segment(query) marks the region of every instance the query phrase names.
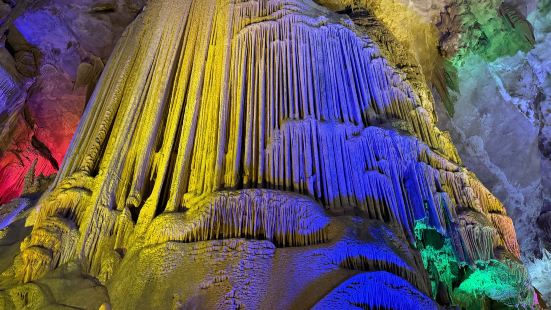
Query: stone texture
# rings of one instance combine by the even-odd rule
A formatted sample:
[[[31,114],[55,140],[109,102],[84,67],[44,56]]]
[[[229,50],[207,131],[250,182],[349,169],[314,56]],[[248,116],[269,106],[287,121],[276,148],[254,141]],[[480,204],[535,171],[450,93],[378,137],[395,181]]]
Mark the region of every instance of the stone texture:
[[[523,239],[522,250],[532,250],[535,231],[528,228],[541,211],[534,209],[542,186],[540,151],[547,146],[534,124],[541,124],[539,95],[524,97],[545,74],[519,75],[489,61],[540,42],[524,19],[522,5],[489,1],[442,3],[387,1],[318,1],[335,12],[306,0],[276,1],[175,1],[150,1],[143,14],[128,28],[107,64],[112,44],[140,8],[131,2],[45,1],[27,7],[15,6],[6,48],[14,68],[3,83],[22,87],[26,100],[7,104],[10,138],[6,192],[15,197],[25,179],[29,189],[42,187],[33,175],[54,173],[61,164],[61,171],[28,220],[34,231],[20,243],[21,253],[2,275],[0,301],[9,306],[43,307],[64,304],[76,307],[134,308],[140,305],[154,308],[207,306],[221,308],[288,308],[336,305],[437,307],[427,294],[446,305],[474,296],[458,284],[481,281],[472,275],[492,264],[503,265],[507,279],[523,284],[522,297],[517,289],[503,298],[484,291],[483,302],[531,306],[533,294],[523,266],[515,262],[520,255],[513,226],[502,204],[481,184],[489,186],[510,206]],[[436,128],[436,111],[445,116],[444,108],[435,106],[431,90],[449,106],[443,55],[459,66],[456,110],[451,121],[441,117],[442,125],[453,130],[466,166],[481,174],[482,182],[465,169],[447,133]],[[426,255],[436,247],[436,254],[454,261],[452,278],[437,264],[427,264]],[[67,299],[52,278],[70,277],[81,290]],[[430,228],[437,245],[426,246],[417,229],[420,223]],[[89,96],[90,102],[71,145],[67,143]],[[522,169],[509,164],[520,156],[530,162]],[[508,34],[519,38],[511,48],[501,43]],[[494,136],[517,137],[524,133],[524,140],[497,141]],[[105,62],[107,66],[95,92],[90,93]],[[93,291],[94,300],[81,300],[81,292]],[[81,271],[105,284],[89,279],[79,279]],[[520,215],[517,208],[522,204],[530,209]],[[372,289],[384,290],[386,294],[370,295]],[[21,295],[32,296],[30,305]]]
[[[137,252],[130,253],[122,262],[108,285],[112,306],[117,309],[133,309],[137,307],[154,308],[193,308],[198,307],[228,309],[242,308],[251,309],[281,308],[286,309],[306,309],[312,306],[338,283],[351,276],[366,271],[384,270],[399,279],[409,273],[419,278],[417,284],[426,292],[426,284],[422,274],[416,274],[414,270],[421,268],[413,253],[409,253],[408,246],[386,226],[379,222],[350,217],[333,218],[330,236],[331,242],[314,246],[304,247],[276,248],[274,244],[266,240],[231,239],[185,243],[169,242],[147,247]],[[347,260],[345,248],[352,255],[357,248],[364,251],[355,254],[366,261],[365,265],[358,264],[355,268],[341,268]],[[428,304],[435,304],[426,295],[415,288],[418,296]],[[395,289],[406,297],[411,293],[406,289]],[[382,240],[391,240],[390,235],[396,239],[386,244]],[[348,303],[347,298],[341,298],[341,302]],[[385,299],[386,294],[381,294],[381,299]],[[396,263],[381,263],[392,261]]]
[[[475,55],[465,58],[464,64],[458,70],[458,89],[454,115],[450,121],[443,109],[439,110],[441,128],[450,128],[454,140],[466,166],[476,172],[486,186],[503,201],[515,223],[525,262],[537,261],[545,266],[545,257],[540,259],[545,248],[549,249],[549,219],[546,213],[549,209],[550,169],[551,161],[548,153],[550,102],[550,38],[549,1],[540,1],[538,10],[532,11],[528,19],[534,26],[535,41],[534,48],[527,52],[519,52],[515,55],[500,57],[491,61]],[[540,280],[536,285],[549,300],[549,289],[545,282]],[[534,278],[540,278],[540,268],[532,264],[531,273]]]
[[[35,175],[53,175],[59,167],[96,81],[115,44],[125,27],[135,16],[143,6],[143,1],[114,1],[110,4],[111,10],[98,9],[96,1],[64,1],[44,0],[31,3],[23,1],[11,4],[8,17],[4,19],[0,16],[0,24],[5,21],[1,28],[7,30],[7,36],[1,36],[2,42],[6,42],[0,49],[0,113],[2,121],[0,126],[2,141],[0,148],[0,203],[4,203],[20,195],[23,185],[23,178],[35,160]],[[79,81],[78,68],[90,66],[88,71],[82,72]],[[1,12],[8,11],[9,5],[3,4]]]
[[[508,206],[521,236],[521,248],[526,252],[534,251],[538,246],[534,243],[537,233],[532,225],[539,214],[542,203],[541,196],[537,194],[541,192],[541,159],[538,147],[538,130],[533,125],[528,118],[521,114],[512,104],[505,102],[502,98],[495,80],[486,63],[480,59],[474,59],[466,63],[459,75],[460,86],[459,90],[461,94],[455,104],[455,113],[451,123],[455,140],[458,141],[458,151],[462,154],[466,166],[478,172],[483,183],[490,187],[497,196]],[[478,98],[487,98],[482,101]],[[523,158],[522,162],[517,160]]]

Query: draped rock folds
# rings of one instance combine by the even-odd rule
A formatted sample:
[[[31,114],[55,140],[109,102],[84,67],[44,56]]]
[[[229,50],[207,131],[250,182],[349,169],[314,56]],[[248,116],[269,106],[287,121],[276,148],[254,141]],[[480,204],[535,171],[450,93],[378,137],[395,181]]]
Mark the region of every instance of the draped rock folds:
[[[109,275],[113,267],[104,261],[116,261],[141,248],[171,241],[193,242],[223,238],[245,238],[268,239],[277,246],[306,246],[326,242],[330,216],[353,213],[395,225],[401,229],[401,238],[412,241],[415,220],[425,219],[441,233],[454,236],[454,250],[468,261],[491,257],[493,246],[505,244],[512,251],[518,248],[502,205],[463,167],[447,136],[435,127],[431,103],[420,99],[414,88],[404,81],[402,73],[384,60],[375,44],[349,20],[307,0],[271,1],[163,0],[151,2],[123,36],[108,63],[84,115],[53,187],[41,200],[32,236],[23,246],[22,281],[36,278],[71,256],[83,259],[87,271],[95,275]],[[413,281],[397,260],[384,263],[368,263],[371,251],[358,248],[337,263],[351,269],[391,265]],[[361,276],[362,290],[378,279],[392,281],[386,273]],[[79,231],[54,243],[49,236],[72,225]],[[481,217],[487,226],[477,230],[468,228]],[[461,222],[459,214],[465,209],[477,214]],[[50,230],[52,217],[65,221]],[[417,288],[426,291],[426,285],[417,284]]]
[[[329,220],[325,215],[322,208],[314,201],[303,196],[278,191],[262,190],[246,190],[237,192],[219,192],[209,196],[195,204],[188,204],[190,209],[183,213],[168,213],[157,216],[152,222],[146,234],[148,238],[146,244],[153,244],[174,241],[190,242],[223,238],[229,238],[250,237],[258,239],[267,239],[280,246],[301,246],[323,242],[327,240],[327,227]]]

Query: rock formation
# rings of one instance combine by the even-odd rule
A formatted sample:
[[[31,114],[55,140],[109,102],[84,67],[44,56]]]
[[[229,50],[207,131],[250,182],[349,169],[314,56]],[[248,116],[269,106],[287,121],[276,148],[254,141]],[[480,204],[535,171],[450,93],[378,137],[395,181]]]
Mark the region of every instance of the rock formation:
[[[544,305],[532,287],[521,258],[513,223],[501,202],[463,165],[449,135],[436,127],[436,111],[430,83],[440,85],[441,96],[447,92],[438,64],[430,67],[394,28],[379,17],[385,9],[367,1],[348,13],[345,1],[275,0],[151,0],[121,36],[94,89],[56,178],[26,219],[31,234],[20,233],[26,215],[16,216],[29,200],[14,200],[1,223],[7,225],[4,247],[9,259],[0,278],[0,304],[6,308],[74,307],[127,309],[204,308],[385,308],[408,309],[457,305],[472,309],[487,307],[539,307]],[[78,65],[74,85],[92,85],[101,66],[99,60]],[[3,83],[16,94],[6,93],[6,97],[18,98],[17,79],[10,76]],[[70,284],[77,288],[70,299],[62,293]],[[27,188],[40,188],[31,172]],[[112,10],[108,4],[92,6],[99,12]],[[504,8],[504,14],[516,23],[512,8]]]
[[[522,0],[517,3],[506,2],[518,9],[532,25],[534,40],[531,47],[525,44],[520,48],[514,44],[522,41],[517,35],[507,36],[506,29],[501,29],[504,38],[486,46],[477,46],[469,52],[456,57],[456,87],[451,96],[456,98],[453,105],[454,112],[450,117],[441,109],[439,113],[440,127],[449,129],[463,161],[504,204],[515,225],[519,239],[523,261],[530,266],[529,270],[535,285],[549,300],[551,296],[551,281],[541,278],[542,272],[550,264],[545,253],[550,250],[550,204],[549,181],[551,162],[549,155],[549,134],[550,62],[550,2],[546,0],[535,3],[526,2],[523,9]],[[499,11],[494,9],[493,17],[490,10],[486,10],[488,24],[498,25]],[[495,137],[508,137],[501,140]]]
[[[25,176],[35,161],[34,170],[36,176],[50,176],[57,172],[82,114],[87,100],[118,38],[126,26],[141,9],[142,1],[113,1],[104,8],[95,1],[84,0],[42,0],[31,3],[24,1],[1,3],[8,14],[3,20],[0,12],[0,189],[0,205],[22,194]]]

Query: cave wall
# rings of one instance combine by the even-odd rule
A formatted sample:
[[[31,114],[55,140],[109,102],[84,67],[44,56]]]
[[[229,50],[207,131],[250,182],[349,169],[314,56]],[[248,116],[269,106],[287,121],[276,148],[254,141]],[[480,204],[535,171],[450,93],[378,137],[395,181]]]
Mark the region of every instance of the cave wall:
[[[532,276],[539,279],[535,285],[549,297],[549,281],[540,277],[543,269],[549,264],[546,252],[549,248],[549,178],[550,174],[549,141],[550,66],[549,59],[549,1],[541,1],[536,8],[529,12],[528,19],[534,27],[535,45],[530,50],[501,55],[494,59],[488,59],[475,54],[464,58],[464,64],[458,68],[458,87],[454,106],[455,110],[452,117],[442,111],[440,120],[443,128],[450,128],[452,135],[466,166],[475,171],[487,187],[503,201],[515,223],[522,249],[524,262],[530,262]]]

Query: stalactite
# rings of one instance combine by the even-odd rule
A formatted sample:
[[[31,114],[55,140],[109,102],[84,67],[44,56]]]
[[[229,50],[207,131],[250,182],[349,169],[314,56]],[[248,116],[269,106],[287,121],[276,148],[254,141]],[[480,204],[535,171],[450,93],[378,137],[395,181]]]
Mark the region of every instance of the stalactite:
[[[41,226],[42,222],[51,216],[56,216],[66,218],[75,222],[77,227],[81,225],[81,221],[86,210],[86,206],[92,191],[94,180],[90,177],[81,173],[77,173],[59,183],[57,187],[53,189],[51,194],[42,198],[37,205],[37,216],[29,224],[37,227]]]
[[[94,274],[98,274],[101,269],[103,254],[114,250],[112,236],[113,238],[114,228],[117,222],[117,213],[112,211],[107,208],[101,206],[96,208],[89,218],[84,221],[94,221],[96,226],[82,225],[87,228],[84,232],[87,238],[80,238],[76,246],[80,249],[80,253],[81,257],[84,261],[84,269]]]
[[[130,212],[128,208],[123,209],[118,217],[117,215],[117,220],[114,227],[114,231],[113,235],[115,236],[114,245],[114,249],[121,251],[123,255],[129,245],[129,241],[131,237],[132,232],[134,228],[134,223],[132,220]]]
[[[55,217],[49,217],[38,229],[34,230],[32,235],[26,238],[21,244],[23,265],[18,267],[22,268],[17,271],[22,279],[26,282],[39,277],[49,270],[54,268],[71,260],[74,256],[79,233],[76,229],[74,223],[66,219]]]
[[[497,234],[496,229],[490,224],[486,225],[485,221],[476,220],[476,215],[473,216],[474,213],[470,213],[469,215],[460,217],[459,222],[459,230],[460,232],[468,253],[472,261],[480,260],[485,261],[494,258],[494,246]]]
[[[518,258],[520,259],[520,248],[517,239],[515,230],[513,226],[512,220],[508,217],[500,214],[490,214],[491,219],[493,223],[500,235],[507,249],[512,253]]]
[[[24,264],[16,273],[19,279],[26,282],[42,277],[45,273],[56,266],[52,266],[52,254],[50,250],[43,247],[35,247],[37,246],[25,248],[22,252],[22,264]]]
[[[484,214],[489,212],[504,214],[503,206],[470,174],[463,168],[448,135],[438,130],[427,102],[403,77],[402,72],[384,59],[373,41],[351,22],[305,0],[205,1],[162,0],[152,2],[126,31],[108,62],[88,105],[53,187],[41,200],[33,232],[38,236],[50,217],[63,217],[74,222],[81,235],[74,247],[85,263],[85,270],[102,273],[101,257],[144,244],[175,240],[188,242],[223,237],[244,237],[267,238],[281,245],[305,245],[325,241],[325,222],[317,203],[337,214],[353,211],[371,218],[397,224],[412,242],[414,222],[425,217],[440,232],[454,236],[454,244],[466,243],[469,254],[477,259],[490,257],[493,244],[492,227],[459,224],[460,235],[456,230],[458,209],[465,208]],[[33,256],[32,247],[23,250],[27,266],[45,255]],[[286,192],[293,192],[313,197],[318,202],[302,199]],[[249,191],[242,188],[265,188],[273,191]],[[24,280],[30,280],[41,272],[31,272]],[[45,258],[44,266],[55,266]]]
[[[327,240],[327,227],[329,220],[325,215],[322,207],[313,200],[304,196],[276,191],[264,190],[245,190],[234,192],[221,192],[205,197],[187,205],[189,209],[182,213],[166,213],[159,216],[152,222],[146,234],[145,245],[174,241],[191,242],[224,238],[234,238],[247,237],[259,239],[267,239],[279,246],[303,246],[312,244],[321,243]]]

